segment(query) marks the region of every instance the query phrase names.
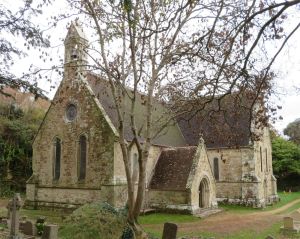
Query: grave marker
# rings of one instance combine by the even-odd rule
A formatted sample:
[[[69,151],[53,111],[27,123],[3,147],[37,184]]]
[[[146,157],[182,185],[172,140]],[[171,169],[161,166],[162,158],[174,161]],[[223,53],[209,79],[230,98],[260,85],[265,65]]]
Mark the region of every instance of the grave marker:
[[[19,211],[22,205],[22,201],[19,193],[15,193],[15,194],[12,200],[10,200],[7,207],[9,212],[8,212],[10,220],[9,231],[10,231],[9,238],[10,239],[18,239],[22,238],[19,235]]]
[[[177,228],[178,228],[176,224],[170,223],[168,223],[168,222],[164,224],[164,227],[162,239],[176,239],[177,232]]]
[[[58,225],[45,225],[43,234],[42,235],[41,239],[58,239]]]

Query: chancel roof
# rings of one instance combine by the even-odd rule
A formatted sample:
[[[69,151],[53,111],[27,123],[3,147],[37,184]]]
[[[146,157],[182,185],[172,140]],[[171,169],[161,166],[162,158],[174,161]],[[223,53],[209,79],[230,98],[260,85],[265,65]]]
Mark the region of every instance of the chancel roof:
[[[218,104],[216,99],[206,105],[204,109],[197,112],[196,109],[177,118],[177,122],[171,121],[165,129],[153,139],[152,144],[168,146],[185,146],[187,145],[194,146],[198,145],[199,137],[202,136],[208,148],[235,147],[247,146],[250,145],[252,108],[250,105],[251,100],[244,96],[239,98],[237,95],[228,95]],[[97,76],[89,73],[86,78],[94,93],[103,107],[116,129],[119,127],[118,118],[109,82],[101,79]],[[154,101],[153,108],[153,132],[156,132],[159,127],[166,122],[166,118],[170,115],[170,109],[165,105],[158,101]],[[137,94],[135,115],[137,128],[145,127],[145,104],[146,96],[142,94]],[[130,101],[128,97],[125,97],[125,110],[127,113],[125,117],[125,136],[126,140],[131,141],[133,137],[131,129],[129,116],[130,106]],[[127,93],[130,94],[130,88]]]
[[[161,103],[157,101],[154,101],[153,106],[153,125],[152,133],[153,139],[152,143],[157,145],[170,146],[185,146],[186,144],[185,140],[176,122],[172,120],[167,125],[157,136],[156,133],[162,125],[166,124],[166,119],[168,119],[170,115],[170,111]],[[111,88],[108,81],[101,79],[97,76],[92,74],[87,74],[86,78],[96,97],[97,98],[112,122],[116,129],[118,129],[119,125],[118,117],[112,93]],[[145,103],[146,97],[141,94],[137,94],[136,104],[135,111],[135,118],[138,131],[140,128],[145,129],[146,115],[146,110]],[[131,103],[128,95],[125,99],[124,107],[126,112],[124,122],[125,125],[124,130],[126,140],[131,141],[133,138],[133,133],[132,133],[129,115]],[[129,96],[131,93],[130,89],[126,90]],[[141,140],[143,136],[141,132]]]
[[[192,110],[184,115],[177,118],[177,120],[180,128],[186,140],[189,145],[197,145],[200,136],[202,136],[205,141],[206,146],[210,148],[235,147],[248,146],[250,142],[251,131],[251,114],[252,110],[250,101],[245,98],[240,98],[235,95],[231,95],[222,100],[220,106],[215,99],[206,106],[203,110]]]

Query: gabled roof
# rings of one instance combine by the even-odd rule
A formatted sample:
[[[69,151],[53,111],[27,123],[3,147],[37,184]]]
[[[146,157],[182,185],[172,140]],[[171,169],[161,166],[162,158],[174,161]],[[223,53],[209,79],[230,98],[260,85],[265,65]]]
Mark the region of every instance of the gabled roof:
[[[154,172],[153,176],[150,183],[149,188],[153,190],[177,190],[182,191],[186,190],[187,183],[192,167],[194,158],[197,148],[196,146],[191,146],[189,147],[179,147],[170,149],[166,149],[162,151],[157,162]]]
[[[221,101],[221,108],[219,109],[217,100],[214,100],[205,107],[204,110],[199,111],[193,110],[189,113],[182,116],[177,119],[180,128],[186,140],[189,145],[197,145],[200,136],[202,136],[205,141],[207,147],[211,148],[234,147],[249,146],[251,133],[251,100],[244,96],[241,98],[236,95],[229,95]]]
[[[110,86],[108,81],[101,79],[97,76],[92,74],[87,74],[86,78],[89,85],[92,89],[95,95],[104,109],[106,113],[109,117],[116,129],[118,129],[119,124],[117,112],[115,106],[114,100]],[[165,129],[155,137],[153,139],[152,143],[157,145],[172,146],[185,146],[186,144],[185,140],[180,130],[176,121],[170,121]],[[156,122],[152,126],[158,128],[153,128],[153,136],[161,124],[166,123],[166,119],[169,115],[170,111],[161,103],[157,101],[153,101],[153,122]],[[146,110],[145,103],[146,97],[142,94],[137,94],[135,116],[137,128],[140,129],[142,126],[145,130],[145,120]],[[124,120],[125,128],[125,139],[129,141],[133,139],[129,115],[131,103],[129,97],[125,97],[125,111],[127,112]],[[130,95],[131,93],[130,89],[127,89],[127,93]],[[142,133],[141,138],[142,140]]]
[[[70,38],[74,37],[78,37],[79,36],[81,38],[86,40],[86,37],[82,28],[79,23],[75,21],[76,22],[71,22],[71,24],[68,31],[67,35],[65,39],[65,41]]]

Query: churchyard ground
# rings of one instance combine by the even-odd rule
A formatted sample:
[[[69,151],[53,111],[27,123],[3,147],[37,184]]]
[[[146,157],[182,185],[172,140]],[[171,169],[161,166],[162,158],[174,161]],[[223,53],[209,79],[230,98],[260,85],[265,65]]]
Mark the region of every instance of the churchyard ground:
[[[259,209],[255,209],[238,206],[221,206],[225,210],[220,213],[204,219],[201,219],[188,215],[168,214],[156,213],[140,217],[140,222],[144,227],[146,231],[159,238],[161,238],[164,222],[173,222],[177,224],[179,228],[178,232],[179,236],[199,236],[214,237],[217,239],[263,239],[270,235],[277,239],[300,238],[300,235],[295,235],[283,236],[279,232],[283,217],[292,213],[296,210],[300,208],[300,192],[296,193],[280,193],[281,201],[278,203],[263,210]],[[47,222],[56,223],[62,225],[65,214],[61,212],[40,210],[26,210],[22,209],[21,215],[26,216],[31,219],[35,219],[41,216],[46,217]],[[0,199],[0,217],[5,211],[5,207],[7,203],[7,199]]]

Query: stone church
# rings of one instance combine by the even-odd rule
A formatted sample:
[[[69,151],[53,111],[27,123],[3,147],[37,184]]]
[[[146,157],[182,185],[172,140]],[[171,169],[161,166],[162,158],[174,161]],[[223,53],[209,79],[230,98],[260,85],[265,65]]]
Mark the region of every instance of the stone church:
[[[65,60],[64,77],[58,89],[33,142],[33,174],[27,182],[26,191],[26,206],[31,207],[76,208],[83,204],[97,200],[105,201],[117,207],[123,206],[127,197],[127,184],[120,147],[118,140],[116,113],[110,91],[108,82],[91,73],[87,73],[85,67],[87,59],[84,49],[88,43],[82,29],[75,23],[71,23],[65,41]],[[262,136],[260,140],[253,142],[246,137],[239,137],[238,147],[233,147],[229,144],[224,144],[217,137],[212,142],[208,136],[212,134],[213,123],[196,116],[190,122],[180,119],[169,126],[166,132],[153,140],[146,169],[146,178],[145,207],[189,212],[196,213],[200,210],[217,207],[217,201],[240,203],[260,207],[272,202],[277,199],[276,182],[272,172],[272,162],[270,136],[267,128],[262,129]],[[137,151],[133,148],[131,158],[132,174],[137,182],[138,177],[137,164]],[[156,103],[156,112],[165,112],[166,110],[162,104]],[[126,141],[130,142],[132,138],[129,128],[125,132]],[[141,116],[144,109],[140,98],[137,104]],[[200,132],[204,137],[199,137]]]

